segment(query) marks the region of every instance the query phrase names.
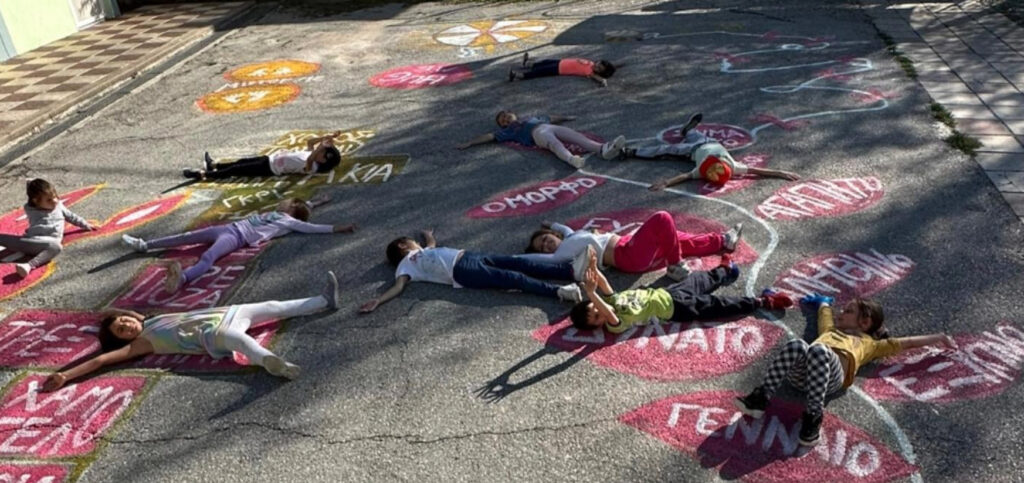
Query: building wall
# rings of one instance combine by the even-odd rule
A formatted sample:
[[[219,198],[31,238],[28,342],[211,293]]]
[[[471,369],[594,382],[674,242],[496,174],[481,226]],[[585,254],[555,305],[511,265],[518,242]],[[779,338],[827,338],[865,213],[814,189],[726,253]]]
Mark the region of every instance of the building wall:
[[[23,53],[71,34],[77,32],[76,22],[73,16],[68,0],[0,0],[0,12],[9,37],[17,54]]]

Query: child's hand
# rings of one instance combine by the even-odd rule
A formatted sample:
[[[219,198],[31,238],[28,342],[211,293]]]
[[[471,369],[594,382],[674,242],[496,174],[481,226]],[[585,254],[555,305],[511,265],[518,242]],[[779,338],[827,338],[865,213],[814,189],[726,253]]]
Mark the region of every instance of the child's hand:
[[[947,334],[943,334],[941,339],[940,344],[947,348],[952,349],[958,349],[958,346],[956,342],[952,337]]]
[[[61,388],[67,382],[67,378],[61,372],[57,372],[50,375],[43,384],[42,391],[49,392],[57,390]]]
[[[667,187],[667,182],[663,181],[658,181],[654,183],[648,188],[648,189],[655,192],[663,190]]]
[[[585,273],[583,284],[584,290],[588,293],[593,293],[597,290],[598,280],[597,272],[593,269],[588,269]]]
[[[334,233],[351,233],[355,232],[357,228],[357,224],[350,224],[346,225],[334,225]]]
[[[464,150],[470,147],[472,145],[469,143],[461,143],[454,146],[457,148],[455,149]]]
[[[592,270],[597,271],[598,269],[598,262],[596,254],[592,247],[588,247],[589,262],[589,266],[588,270]]]
[[[422,234],[423,238],[428,239],[433,237],[434,231],[433,229],[425,229],[421,231],[421,236]]]
[[[819,293],[815,293],[811,295],[808,295],[800,299],[800,303],[803,304],[812,306],[816,308],[824,304],[833,305],[834,303],[834,298],[832,297],[825,296]]]
[[[370,301],[363,304],[359,309],[359,313],[369,313],[373,311],[378,307],[380,303],[378,299],[374,299]]]
[[[608,83],[606,79],[601,79],[598,81],[601,87],[607,87],[608,85]]]

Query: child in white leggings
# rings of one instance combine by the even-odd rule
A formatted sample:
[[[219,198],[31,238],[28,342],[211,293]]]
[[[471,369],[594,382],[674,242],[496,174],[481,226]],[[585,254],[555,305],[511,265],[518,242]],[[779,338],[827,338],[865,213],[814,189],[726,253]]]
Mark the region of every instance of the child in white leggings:
[[[60,389],[66,382],[90,373],[104,366],[115,364],[151,353],[162,354],[207,354],[214,358],[230,357],[233,351],[244,354],[252,364],[262,366],[273,375],[290,379],[298,377],[300,368],[263,347],[246,332],[250,327],[274,320],[309,315],[329,308],[335,310],[339,307],[338,282],[333,272],[327,272],[328,282],[322,294],[313,297],[283,301],[271,301],[211,308],[181,313],[162,314],[148,318],[136,312],[111,309],[101,323],[99,337],[103,353],[64,372],[56,372],[47,379],[43,389],[49,391]]]

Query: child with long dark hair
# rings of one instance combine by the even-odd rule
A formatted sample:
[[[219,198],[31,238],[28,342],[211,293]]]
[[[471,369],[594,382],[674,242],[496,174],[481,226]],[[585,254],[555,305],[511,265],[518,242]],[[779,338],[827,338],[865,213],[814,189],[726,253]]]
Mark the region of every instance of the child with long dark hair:
[[[28,226],[22,235],[0,234],[0,246],[5,248],[5,257],[16,251],[31,257],[30,261],[15,264],[16,273],[21,277],[25,277],[33,270],[47,264],[63,250],[62,242],[66,222],[90,231],[96,229],[90,223],[64,206],[52,184],[39,178],[28,181],[26,188],[28,201],[24,206],[24,211],[28,221]]]
[[[801,303],[817,308],[819,337],[810,344],[798,338],[787,343],[771,364],[761,384],[748,395],[736,399],[736,406],[746,414],[756,418],[761,416],[775,392],[784,380],[789,380],[796,388],[806,392],[805,405],[799,437],[801,445],[812,446],[818,443],[826,396],[851,386],[859,367],[876,359],[894,355],[904,350],[931,345],[941,345],[951,348],[957,347],[955,341],[948,335],[942,333],[920,336],[891,338],[883,326],[884,316],[881,305],[871,299],[855,298],[844,305],[838,321],[834,321],[832,307],[834,298],[816,294],[801,298]]]

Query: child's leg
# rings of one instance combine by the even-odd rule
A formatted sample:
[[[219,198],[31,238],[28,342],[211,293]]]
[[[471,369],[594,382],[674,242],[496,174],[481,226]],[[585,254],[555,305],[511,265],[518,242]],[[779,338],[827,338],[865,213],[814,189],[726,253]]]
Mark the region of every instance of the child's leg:
[[[823,411],[825,398],[829,393],[837,391],[841,387],[843,380],[843,369],[837,354],[831,349],[825,345],[816,343],[810,345],[807,351],[806,371],[807,379],[805,383],[806,399],[806,412],[815,415],[820,415]]]
[[[522,273],[532,277],[543,279],[566,280],[574,280],[572,264],[570,261],[562,262],[549,262],[537,261],[513,256],[491,255],[483,257],[483,263],[492,267],[505,270],[509,270]]]
[[[554,298],[558,297],[559,286],[530,277],[520,272],[498,268],[486,264],[483,257],[475,254],[465,253],[456,265],[453,275],[456,282],[465,287],[483,289],[515,289],[530,293]]]
[[[44,265],[58,255],[62,250],[62,246],[59,239],[51,237],[26,237],[4,234],[0,234],[0,246],[5,247],[8,252],[4,255],[8,255],[14,252],[19,252],[27,256],[33,257],[28,263],[33,269]]]
[[[640,273],[658,269],[679,263],[682,258],[680,252],[680,244],[677,239],[677,230],[672,216],[664,211],[660,211],[650,216],[634,234],[622,237],[614,250],[616,267],[625,272]]]
[[[545,124],[535,128],[531,134],[537,146],[548,150],[555,154],[560,159],[567,162],[574,156],[562,143],[555,134],[553,130],[554,125]]]
[[[558,76],[558,66],[560,61],[556,59],[548,59],[544,60],[533,62],[529,69],[522,73],[522,79],[531,79],[541,77],[554,76]]]
[[[766,398],[771,398],[783,381],[788,377],[793,384],[799,389],[804,389],[807,371],[807,358],[809,346],[805,341],[798,339],[793,339],[786,344],[769,367],[760,387],[764,390]]]
[[[658,145],[641,147],[636,149],[632,156],[643,159],[656,159],[667,155],[682,156],[688,156],[690,152],[690,148],[680,148],[679,145],[660,144]]]
[[[217,225],[176,235],[173,235],[152,240],[146,242],[147,248],[168,248],[187,245],[200,244],[211,244],[224,234],[231,232],[230,225]]]
[[[719,319],[751,314],[758,308],[758,299],[751,297],[719,296],[720,295],[700,294],[681,300],[675,300],[674,309],[672,320],[683,321]]]
[[[720,266],[708,271],[699,271],[690,273],[687,278],[681,281],[670,285],[666,287],[669,292],[675,294],[695,296],[709,294],[715,291],[722,285],[724,280],[728,277],[729,271],[726,267]]]
[[[204,252],[196,263],[182,272],[182,284],[187,283],[197,278],[208,271],[217,260],[241,247],[243,242],[238,236],[229,232],[220,234],[214,241]]]
[[[223,334],[224,347],[233,352],[237,352],[245,355],[249,360],[251,365],[257,365],[264,366],[265,358],[269,356],[275,356],[275,354],[261,345],[255,339],[239,328],[232,327],[232,329],[225,331]]]
[[[268,156],[258,156],[256,157],[240,159],[230,164],[221,164],[215,165],[216,169],[206,173],[206,177],[210,179],[220,179],[238,176],[239,177],[272,176],[273,174],[270,168],[270,161]]]
[[[564,126],[556,125],[551,124],[551,130],[558,139],[562,141],[579,145],[589,152],[600,152],[603,144],[595,141],[572,129]]]
[[[715,254],[722,251],[724,239],[723,235],[719,233],[706,233],[697,235],[681,231],[677,231],[676,236],[681,256],[684,257],[697,257]]]
[[[307,298],[279,301],[270,301],[239,305],[235,313],[236,318],[249,320],[252,327],[277,319],[284,319],[312,314],[324,310],[328,305],[327,299],[322,296],[316,296]],[[233,329],[235,324],[231,324]]]

